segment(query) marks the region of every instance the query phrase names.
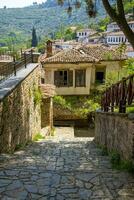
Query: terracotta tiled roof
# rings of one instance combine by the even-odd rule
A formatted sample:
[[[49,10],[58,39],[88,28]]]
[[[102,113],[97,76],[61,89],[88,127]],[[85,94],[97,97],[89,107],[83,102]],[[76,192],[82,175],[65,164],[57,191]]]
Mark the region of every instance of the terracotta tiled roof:
[[[89,63],[102,61],[117,60],[123,60],[127,58],[127,57],[125,54],[120,57],[120,54],[117,48],[113,48],[100,44],[102,45],[96,44],[98,45],[89,45],[79,46],[74,49],[71,49],[63,50],[51,57],[47,58],[46,57],[45,55],[40,57],[40,62],[43,63],[78,63],[76,62],[83,63]]]
[[[85,45],[87,46],[83,46],[78,49],[81,50],[85,53],[91,56],[92,57],[94,57],[100,61],[116,60],[121,60],[119,59],[123,60],[127,58],[127,57],[124,53],[121,57],[120,54],[120,53],[117,48],[113,48],[112,46],[112,48],[108,46],[102,45]]]
[[[87,62],[91,62],[98,61],[96,58],[85,53],[81,50],[73,49],[66,49],[68,50],[63,50],[58,53],[55,55],[51,57],[47,58],[42,56],[40,59],[41,62],[44,63],[73,63],[82,62],[80,63],[85,62],[83,63]]]

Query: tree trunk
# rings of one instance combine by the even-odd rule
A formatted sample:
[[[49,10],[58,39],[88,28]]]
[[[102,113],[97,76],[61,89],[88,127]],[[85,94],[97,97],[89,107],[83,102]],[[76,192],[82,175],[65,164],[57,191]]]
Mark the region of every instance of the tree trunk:
[[[130,27],[129,26],[126,20],[124,11],[123,4],[122,0],[117,0],[117,5],[118,11],[119,13],[117,14],[115,9],[113,9],[108,0],[102,0],[104,7],[106,11],[113,20],[114,21],[115,21],[120,28],[121,30],[124,34],[132,46],[134,50],[134,33]]]

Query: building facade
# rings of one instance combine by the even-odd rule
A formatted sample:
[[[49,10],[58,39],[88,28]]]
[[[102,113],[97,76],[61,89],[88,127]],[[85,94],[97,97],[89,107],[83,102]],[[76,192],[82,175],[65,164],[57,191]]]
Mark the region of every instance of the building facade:
[[[127,45],[129,44],[128,40],[122,31],[120,31],[120,29],[118,25],[114,22],[112,23],[107,26],[107,30],[106,43],[110,45],[117,45],[121,43],[126,43]],[[128,22],[130,28],[134,31],[134,21],[129,21],[131,22]]]
[[[120,31],[120,29],[118,25],[116,25],[118,24],[114,22],[110,24],[107,26],[107,32],[116,32]],[[129,21],[131,22],[128,22],[130,28],[134,31],[134,21]]]
[[[115,51],[111,50],[108,51],[108,47],[98,46],[94,46],[96,47],[82,47],[78,49],[76,49],[64,50],[51,57],[43,58],[40,60],[42,64],[42,66],[45,72],[45,83],[48,84],[54,84],[56,87],[56,91],[57,95],[89,95],[91,91],[92,87],[93,89],[96,84],[104,84],[107,74],[112,71],[117,71],[121,70],[121,62],[122,62],[124,58],[123,59],[119,59],[119,57]],[[109,57],[109,54],[111,54],[111,57]]]
[[[78,31],[77,30],[76,37],[78,42],[87,43],[89,42],[89,36],[95,32],[94,30],[90,29],[82,29]]]

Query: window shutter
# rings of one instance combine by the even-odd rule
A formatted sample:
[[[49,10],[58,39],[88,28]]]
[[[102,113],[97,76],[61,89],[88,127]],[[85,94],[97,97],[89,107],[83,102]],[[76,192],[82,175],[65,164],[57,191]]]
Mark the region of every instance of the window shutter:
[[[55,71],[54,74],[54,83],[56,87],[59,87],[59,71]]]
[[[68,73],[68,86],[71,87],[73,86],[73,70],[69,70]]]

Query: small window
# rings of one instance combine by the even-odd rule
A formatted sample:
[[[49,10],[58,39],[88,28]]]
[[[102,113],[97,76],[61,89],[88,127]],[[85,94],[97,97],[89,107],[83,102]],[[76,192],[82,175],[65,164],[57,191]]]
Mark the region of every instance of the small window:
[[[59,71],[55,71],[54,74],[54,83],[56,86],[57,87],[69,87],[73,86],[73,71],[71,70],[63,70]]]
[[[86,85],[86,70],[76,70],[75,73],[75,86],[78,87],[85,87]]]
[[[104,83],[104,72],[96,72],[96,83]]]

